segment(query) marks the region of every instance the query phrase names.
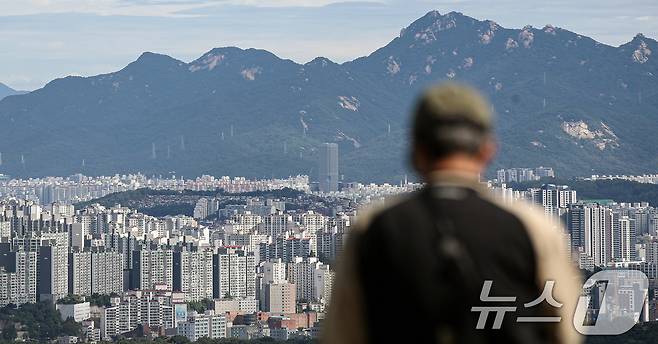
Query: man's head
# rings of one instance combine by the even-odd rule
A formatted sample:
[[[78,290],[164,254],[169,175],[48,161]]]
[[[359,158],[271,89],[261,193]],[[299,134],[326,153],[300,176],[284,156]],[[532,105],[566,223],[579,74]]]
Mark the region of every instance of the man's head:
[[[474,89],[458,84],[448,83],[428,89],[420,99],[415,110],[413,122],[413,146],[412,159],[414,167],[421,176],[427,179],[431,172],[439,170],[456,170],[464,172],[479,173],[485,168],[495,153],[495,145],[492,134],[493,121],[489,103]]]

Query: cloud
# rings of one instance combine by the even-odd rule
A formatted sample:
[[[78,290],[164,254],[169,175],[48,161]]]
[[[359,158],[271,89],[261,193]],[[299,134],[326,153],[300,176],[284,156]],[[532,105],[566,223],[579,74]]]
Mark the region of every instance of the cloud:
[[[35,83],[37,86],[46,82],[43,80],[37,80],[29,76],[25,75],[10,74],[3,76],[0,82],[16,90],[33,90]]]
[[[254,7],[320,7],[334,4],[351,3],[358,3],[362,1],[318,0],[60,0],[56,1],[46,0],[29,0],[25,1],[5,0],[0,0],[0,16],[11,16],[45,14],[78,13],[94,14],[105,16],[116,15],[129,16],[174,17],[185,16],[184,11],[201,8],[225,5],[234,5]],[[375,0],[374,3],[380,2]]]
[[[65,48],[66,44],[64,42],[60,41],[52,41],[45,44],[46,48],[50,50],[60,50],[64,48]]]
[[[242,5],[260,7],[320,7],[340,3],[350,3],[350,1],[322,0],[229,0],[225,2],[227,2],[236,5]]]
[[[79,13],[106,16],[114,15],[160,17],[180,16],[179,12],[186,10],[207,6],[215,1],[134,1],[127,2],[122,0],[62,0],[58,1],[42,0],[14,1],[15,0],[0,0],[0,16],[21,16],[47,14]]]

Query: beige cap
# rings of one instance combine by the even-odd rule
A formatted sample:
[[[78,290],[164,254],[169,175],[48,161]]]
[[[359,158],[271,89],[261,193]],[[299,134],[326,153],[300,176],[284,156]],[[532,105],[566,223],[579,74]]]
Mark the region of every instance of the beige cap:
[[[470,87],[454,83],[446,83],[441,85],[430,88],[423,94],[418,103],[414,114],[413,133],[413,138],[416,143],[424,146],[436,156],[443,156],[457,151],[476,152],[492,130],[493,120],[489,104],[478,91]]]
[[[493,121],[489,103],[482,97],[480,93],[471,87],[455,83],[446,83],[441,85],[430,88],[424,93],[419,102],[416,112],[416,121],[420,120],[420,116],[428,117],[421,121],[430,120],[427,122],[460,122],[469,123],[488,131],[493,125]]]

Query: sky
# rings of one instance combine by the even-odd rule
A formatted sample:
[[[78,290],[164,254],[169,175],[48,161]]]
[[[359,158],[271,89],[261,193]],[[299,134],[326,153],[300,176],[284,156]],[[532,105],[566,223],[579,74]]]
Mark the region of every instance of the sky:
[[[41,87],[51,80],[69,75],[89,76],[117,71],[133,61],[144,51],[163,53],[188,63],[215,47],[231,46],[266,49],[281,57],[304,63],[321,55],[337,62],[344,62],[369,54],[399,35],[400,30],[433,9],[442,13],[457,11],[481,20],[490,19],[507,28],[520,28],[526,25],[542,27],[548,23],[591,37],[600,42],[615,46],[628,42],[639,32],[654,39],[658,38],[658,0],[634,0],[630,6],[628,0],[554,0],[550,1],[468,0],[363,0],[359,1],[339,0],[24,0],[0,0],[0,82],[20,90],[33,90]]]

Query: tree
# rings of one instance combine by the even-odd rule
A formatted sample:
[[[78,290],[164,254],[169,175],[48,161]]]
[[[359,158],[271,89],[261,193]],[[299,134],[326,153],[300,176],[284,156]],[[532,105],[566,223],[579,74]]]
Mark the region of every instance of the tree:
[[[89,301],[91,305],[95,305],[101,307],[106,306],[104,307],[109,307],[111,303],[110,300],[113,297],[115,297],[119,295],[115,293],[108,294],[110,295],[104,294],[93,293],[90,298],[89,296]]]
[[[70,294],[62,298],[61,298],[56,302],[59,304],[75,304],[80,303],[84,301],[84,299],[83,297],[79,295],[74,295]]]
[[[212,308],[214,305],[213,300],[208,299],[204,299],[200,301],[194,301],[188,302],[188,307],[192,310],[196,311],[198,313],[203,313],[207,310]]]
[[[0,334],[0,338],[4,341],[8,341],[9,342],[14,341],[17,337],[17,331],[14,323],[11,322],[6,324],[4,328]]]
[[[65,335],[74,336],[80,336],[82,331],[82,329],[81,325],[76,322],[71,318],[69,317],[67,320],[62,323],[62,331]]]
[[[190,341],[187,337],[179,335],[174,335],[176,336],[171,337],[171,342],[175,344],[185,344],[190,343]]]

